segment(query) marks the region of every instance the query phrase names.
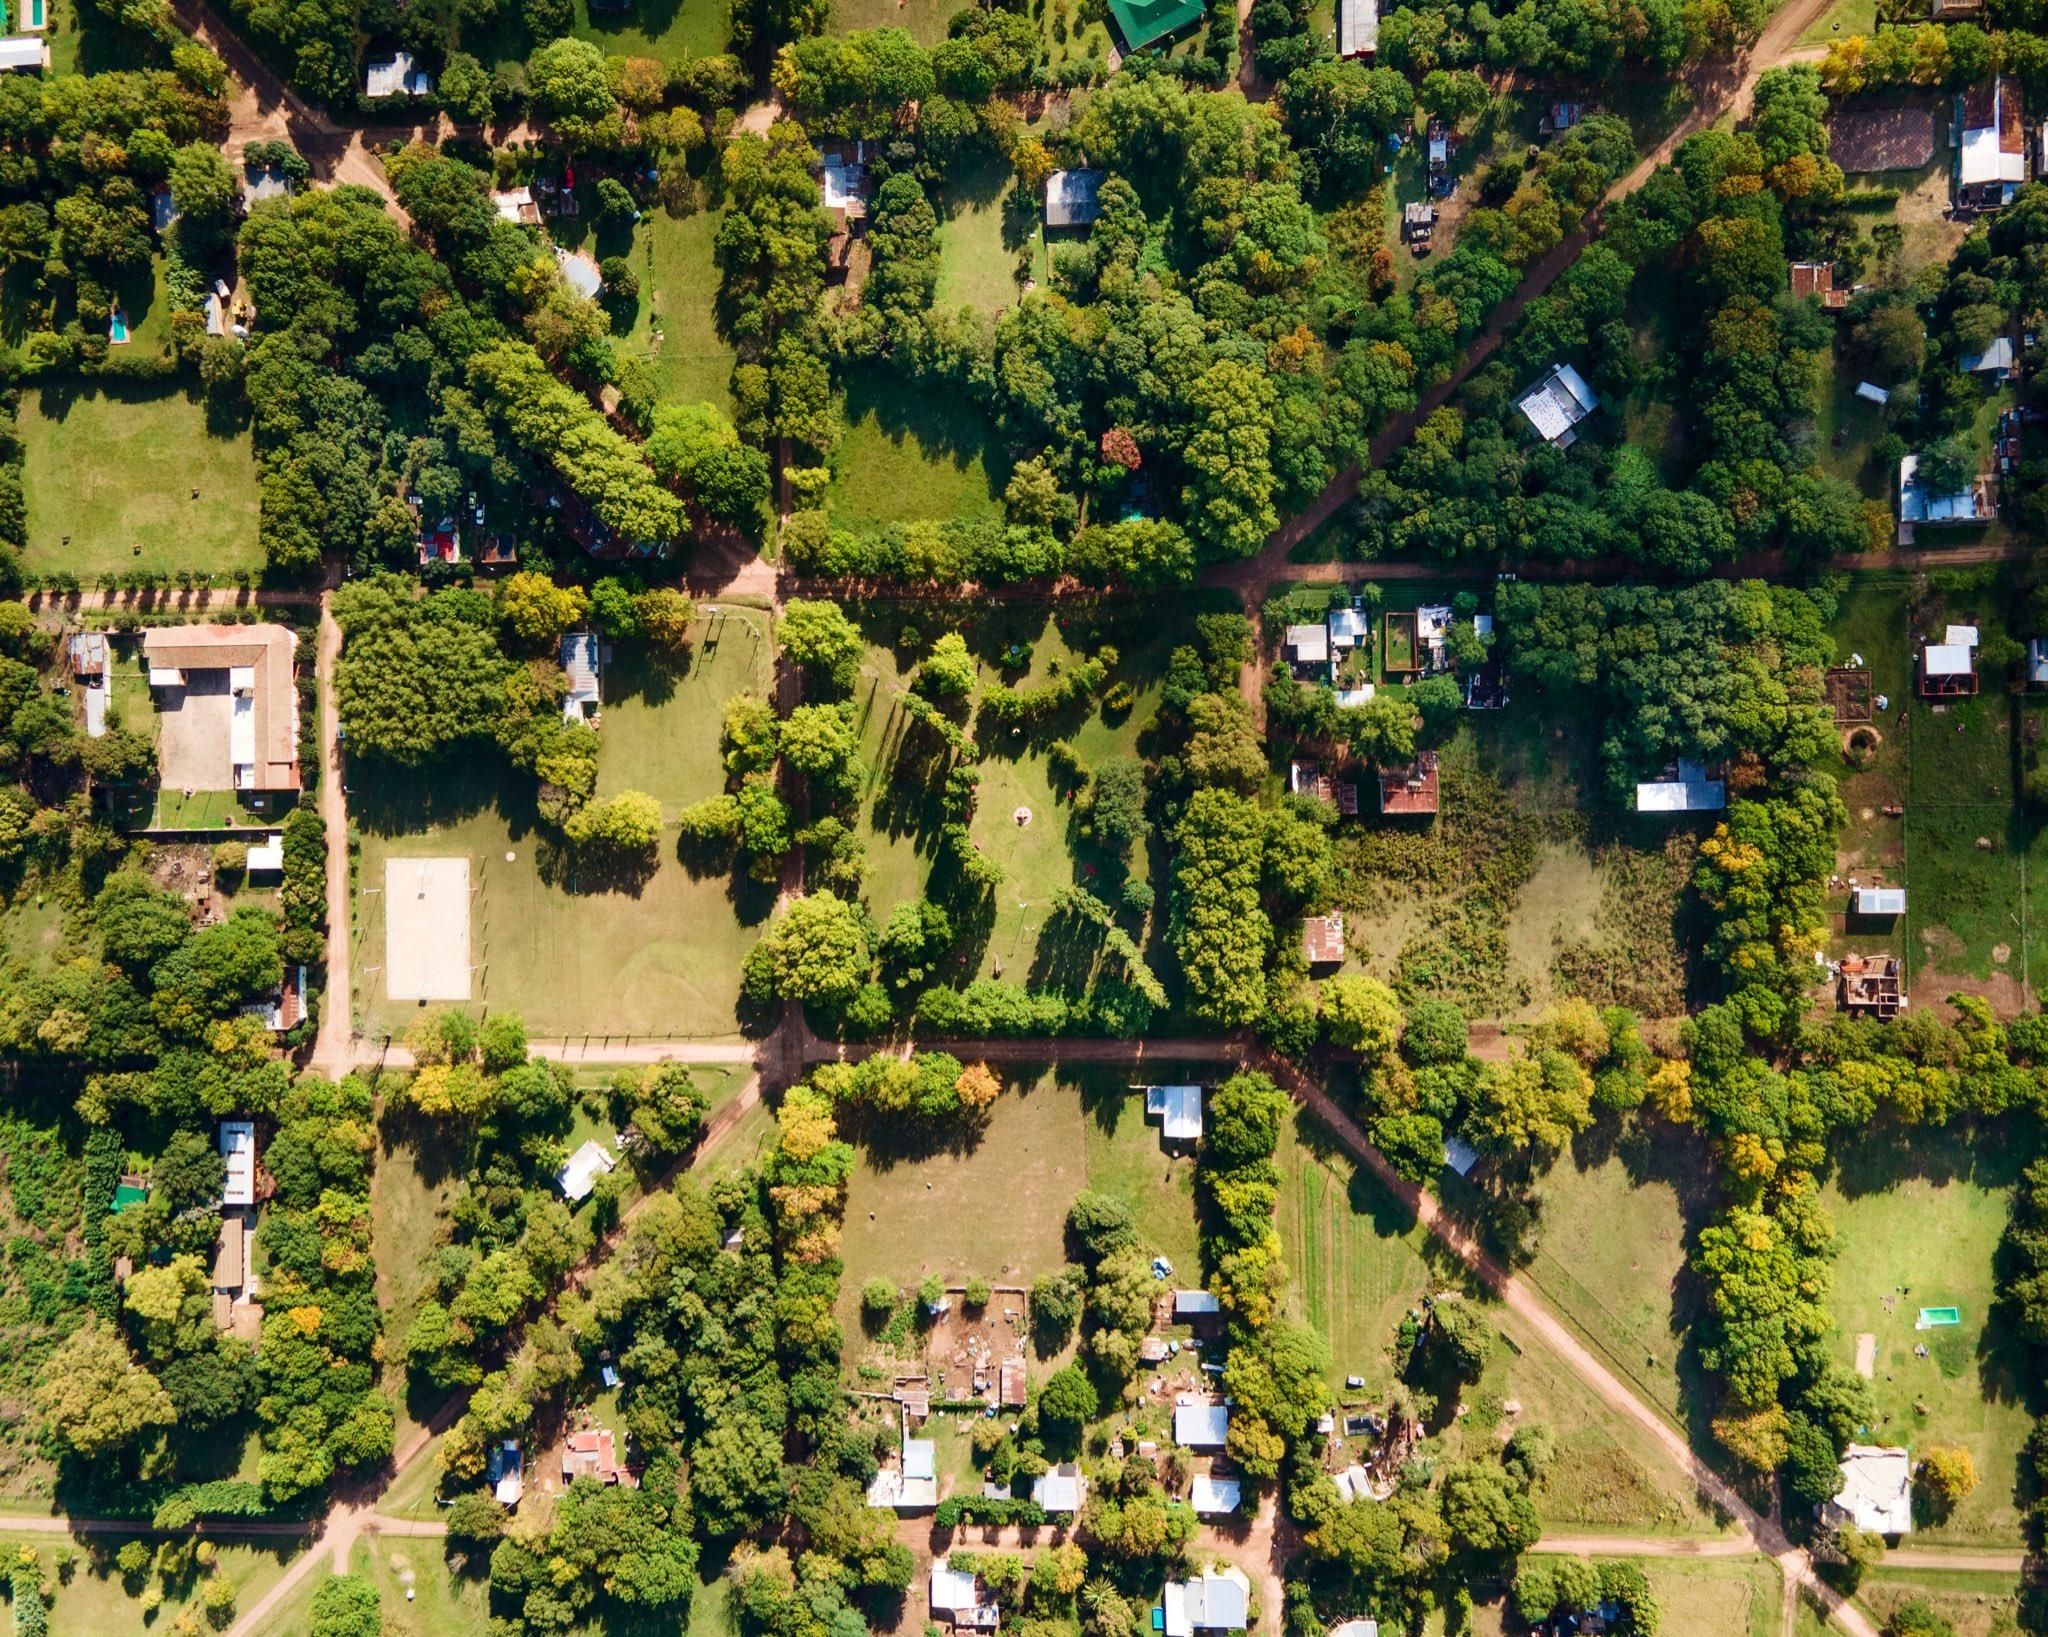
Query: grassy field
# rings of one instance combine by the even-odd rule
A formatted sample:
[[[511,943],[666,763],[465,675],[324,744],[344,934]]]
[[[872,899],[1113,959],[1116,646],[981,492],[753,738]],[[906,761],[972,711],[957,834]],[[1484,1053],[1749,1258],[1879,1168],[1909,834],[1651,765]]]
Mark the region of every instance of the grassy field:
[[[1610,1150],[1603,1144],[1586,1144],[1560,1158],[1536,1183],[1537,1216],[1534,1253],[1520,1272],[1611,1368],[1677,1425],[1685,1421],[1678,1364],[1686,1323],[1675,1309],[1690,1236],[1688,1223],[1710,1207],[1702,1180],[1712,1175],[1711,1163],[1691,1135],[1658,1123],[1630,1133]]]
[[[731,880],[694,877],[671,856],[662,856],[650,876],[620,883],[569,874],[537,828],[531,793],[489,753],[453,761],[432,793],[421,792],[415,780],[358,770],[353,779],[362,833],[355,934],[360,1021],[370,1033],[401,1033],[421,1008],[384,999],[384,865],[392,857],[468,857],[472,874],[472,954],[478,966],[472,1007],[516,1010],[536,1035],[733,1035],[740,963],[767,915],[771,895],[751,893],[736,903]]]
[[[1853,1364],[1859,1333],[1877,1337],[1873,1386],[1880,1417],[1874,1436],[1918,1450],[1936,1442],[1969,1448],[1980,1476],[1980,1486],[1930,1538],[1972,1545],[2018,1545],[2022,1536],[2012,1494],[2017,1452],[2032,1423],[2022,1400],[2017,1340],[1992,1321],[1994,1252],[2008,1217],[2008,1191],[2022,1156],[1996,1134],[1973,1144],[1952,1133],[1919,1133],[1904,1177],[1897,1143],[1880,1137],[1839,1155],[1840,1171],[1822,1196],[1839,1229],[1840,1244],[1830,1305],[1839,1330],[1833,1346],[1842,1364]],[[1953,1304],[1961,1309],[1961,1325],[1919,1333],[1914,1324],[1921,1307]]]
[[[56,1588],[56,1599],[49,1612],[49,1630],[58,1633],[92,1632],[97,1637],[145,1637],[145,1633],[169,1631],[171,1621],[188,1605],[196,1606],[204,1574],[166,1586],[163,1603],[155,1617],[145,1616],[139,1597],[141,1582],[131,1591],[114,1566],[114,1554],[124,1542],[122,1536],[94,1535],[89,1546],[73,1546],[77,1564],[68,1582],[60,1578],[55,1567],[56,1553],[71,1543],[62,1537],[9,1533],[0,1527],[0,1549],[11,1555],[22,1546],[38,1552],[46,1581]],[[257,1601],[282,1573],[299,1548],[297,1542],[275,1547],[219,1543],[216,1572],[236,1584],[238,1606],[245,1608]]]
[[[891,27],[906,29],[920,44],[930,47],[946,38],[946,25],[958,6],[951,0],[835,0],[830,12],[829,33],[845,34],[868,28]]]
[[[906,522],[924,518],[981,516],[995,513],[1007,473],[984,417],[970,404],[935,390],[907,395],[872,369],[850,372],[843,411],[844,433],[832,458],[833,479],[827,493],[827,505],[836,520],[844,524]]]
[[[379,1593],[383,1637],[458,1637],[481,1628],[488,1618],[488,1587],[484,1577],[459,1577],[445,1555],[442,1542],[435,1539],[359,1539],[350,1555],[349,1571],[367,1579]],[[254,1637],[293,1637],[310,1629],[313,1603],[327,1574],[313,1573],[275,1611]]]
[[[1874,33],[1878,11],[1876,0],[1837,0],[1826,13],[1805,31],[1796,43],[1797,47],[1824,46],[1843,38]]]
[[[68,572],[84,580],[139,570],[220,574],[263,566],[257,531],[257,475],[248,433],[222,438],[208,432],[203,409],[181,394],[76,392],[52,388],[24,394],[19,415],[26,467],[27,539],[25,561],[30,572]]]
[[[706,210],[678,219],[662,209],[650,212],[635,229],[632,259],[641,280],[641,295],[634,325],[619,343],[625,353],[648,361],[662,402],[708,402],[730,409],[729,378],[735,355],[717,332],[713,305],[719,278],[712,251],[720,215]]]
[[[1399,1204],[1333,1146],[1319,1124],[1299,1117],[1282,1138],[1279,1221],[1296,1317],[1320,1332],[1330,1345],[1335,1383],[1358,1375],[1367,1385],[1341,1393],[1345,1403],[1382,1403],[1397,1371],[1392,1347],[1402,1318],[1429,1291],[1460,1287],[1459,1272]],[[1446,1458],[1489,1447],[1519,1423],[1541,1422],[1556,1435],[1561,1455],[1536,1499],[1547,1526],[1582,1530],[1675,1533],[1711,1532],[1716,1524],[1700,1511],[1689,1484],[1647,1434],[1607,1412],[1566,1365],[1506,1310],[1486,1308],[1499,1336],[1483,1378],[1463,1396],[1470,1414],[1451,1423],[1431,1447]],[[1658,1208],[1654,1203],[1633,1209],[1638,1228],[1651,1232]],[[1608,1351],[1625,1351],[1628,1340],[1610,1331]],[[1579,1313],[1590,1313],[1582,1292]]]
[[[539,826],[530,777],[511,771],[493,750],[451,757],[432,782],[367,763],[352,773],[353,813],[362,835],[355,926],[361,1019],[372,1032],[401,1032],[419,1008],[383,998],[385,860],[394,857],[469,857],[471,864],[475,1005],[519,1011],[535,1034],[732,1035],[741,960],[755,939],[773,895],[719,875],[693,875],[665,842],[646,875],[617,878],[582,873]],[[763,616],[735,610],[701,622],[691,667],[676,675],[645,665],[622,646],[607,677],[598,794],[634,787],[660,798],[670,819],[683,804],[724,788],[717,741],[724,700],[738,692],[767,686],[768,652]]]
[[[1066,1262],[1064,1218],[1075,1196],[1087,1188],[1113,1194],[1131,1203],[1140,1225],[1142,1250],[1174,1261],[1177,1281],[1199,1282],[1191,1159],[1169,1160],[1159,1146],[1158,1127],[1143,1118],[1142,1099],[1122,1081],[1092,1081],[1086,1087],[1050,1072],[1013,1076],[978,1132],[932,1151],[903,1152],[863,1141],[849,1192],[843,1249],[842,1314],[849,1336],[860,1335],[857,1312],[862,1285],[879,1276],[907,1290],[934,1272],[955,1285],[977,1277],[999,1285],[1025,1285]],[[980,1201],[976,1209],[941,1210],[935,1201]]]
[[[698,618],[690,667],[681,674],[649,658],[644,649],[631,644],[617,644],[604,676],[598,795],[603,798],[629,787],[660,799],[666,817],[673,820],[680,808],[724,788],[720,740],[723,702],[744,691],[766,696],[773,682],[772,643],[765,614],[720,603],[720,613]]]
[[[1878,1568],[1870,1573],[1858,1592],[1858,1601],[1883,1621],[1900,1606],[1915,1602],[1924,1603],[1951,1626],[1956,1637],[2009,1637],[2020,1630],[2017,1620],[2020,1583],[2017,1577],[1979,1571],[1915,1575],[1915,1571]]]
[[[1015,304],[1018,298],[1017,263],[1021,244],[1014,243],[1006,222],[1015,204],[1012,170],[1005,164],[991,161],[964,167],[948,183],[943,204],[950,208],[939,226],[938,239],[941,261],[935,304],[946,309],[965,304],[990,313]]]
[[[980,689],[998,681],[1023,689],[1041,685],[1058,669],[1113,645],[1120,656],[1113,680],[1129,684],[1135,697],[1125,712],[1083,707],[1042,733],[1019,736],[978,729],[984,753],[971,839],[1004,870],[1004,879],[975,923],[961,929],[958,972],[1081,987],[1093,965],[1092,945],[1070,949],[1044,937],[1056,889],[1078,883],[1108,895],[1117,868],[1075,830],[1071,790],[1056,785],[1047,751],[1055,736],[1066,740],[1089,769],[1115,757],[1143,755],[1158,709],[1158,692],[1172,644],[1186,637],[1199,603],[1176,603],[1167,618],[1125,609],[1112,616],[1048,616],[1043,610],[1021,606],[974,615],[961,632],[980,663]],[[858,611],[871,644],[854,694],[868,779],[859,804],[868,854],[867,899],[879,917],[925,890],[940,844],[942,771],[919,762],[924,736],[911,737],[899,700],[938,629],[919,624],[909,643],[900,607]],[[1129,875],[1161,887],[1152,859],[1140,848],[1130,858]]]

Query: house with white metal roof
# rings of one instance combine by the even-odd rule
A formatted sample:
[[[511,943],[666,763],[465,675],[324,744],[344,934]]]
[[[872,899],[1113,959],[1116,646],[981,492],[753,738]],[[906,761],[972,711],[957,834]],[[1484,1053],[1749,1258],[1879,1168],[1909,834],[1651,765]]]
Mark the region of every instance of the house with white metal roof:
[[[1187,1402],[1176,1405],[1174,1423],[1176,1443],[1184,1447],[1198,1449],[1217,1449],[1223,1446],[1227,1437],[1229,1417],[1228,1406],[1219,1402]]]
[[[1912,1464],[1907,1449],[1853,1444],[1847,1446],[1840,1461],[1841,1487],[1823,1509],[1823,1516],[1831,1521],[1848,1522],[1864,1532],[1888,1536],[1902,1536],[1912,1529]]]
[[[1145,1108],[1147,1116],[1159,1116],[1162,1140],[1169,1143],[1199,1141],[1203,1128],[1201,1087],[1197,1085],[1157,1085],[1145,1087]]]
[[[1166,1637],[1193,1637],[1194,1633],[1207,1631],[1234,1632],[1247,1628],[1250,1585],[1243,1572],[1230,1565],[1219,1569],[1206,1568],[1186,1581],[1167,1583],[1162,1594],[1160,1626]]]
[[[1206,1474],[1196,1474],[1192,1480],[1190,1499],[1194,1510],[1199,1516],[1217,1516],[1235,1513],[1239,1508],[1241,1497],[1241,1485],[1239,1480],[1232,1478],[1219,1478]]]
[[[1563,448],[1575,441],[1575,426],[1599,407],[1599,400],[1590,387],[1572,366],[1560,362],[1518,401],[1518,407],[1544,440]]]

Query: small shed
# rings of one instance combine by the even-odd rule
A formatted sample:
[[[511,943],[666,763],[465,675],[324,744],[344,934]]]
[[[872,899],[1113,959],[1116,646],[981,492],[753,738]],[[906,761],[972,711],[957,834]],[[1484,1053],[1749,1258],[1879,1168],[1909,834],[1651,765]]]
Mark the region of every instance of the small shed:
[[[1032,1500],[1049,1515],[1069,1515],[1078,1513],[1084,1496],[1085,1484],[1078,1466],[1072,1463],[1064,1463],[1049,1470],[1033,1481]]]
[[[487,1455],[485,1478],[495,1498],[503,1505],[516,1507],[523,1495],[523,1459],[519,1443],[511,1438],[491,1448]]]
[[[564,633],[560,641],[560,664],[569,684],[563,703],[564,720],[572,724],[588,721],[597,714],[601,703],[601,653],[598,636],[592,631]]]
[[[1892,919],[1904,914],[1906,910],[1906,893],[1904,887],[1883,887],[1861,886],[1853,890],[1851,897],[1851,912],[1858,917]]]
[[[218,1148],[226,1166],[222,1205],[229,1207],[249,1206],[255,1203],[256,1142],[254,1122],[247,1120],[223,1120],[218,1129]]]
[[[1890,398],[1890,391],[1867,380],[1859,383],[1855,390],[1855,396],[1859,399],[1880,406],[1888,405]]]
[[[374,99],[402,96],[417,97],[431,94],[434,88],[433,75],[415,66],[415,60],[408,51],[394,51],[390,57],[368,61],[365,67],[365,96]]]
[[[1075,168],[1052,171],[1046,181],[1044,221],[1047,228],[1089,227],[1098,219],[1101,209],[1099,192],[1106,173],[1100,169]]]
[[[1341,913],[1307,917],[1303,922],[1302,943],[1304,960],[1311,969],[1340,966],[1345,958],[1344,921]]]
[[[47,72],[51,65],[51,52],[47,38],[39,34],[26,34],[0,38],[0,72]]]
[[[1662,779],[1637,783],[1635,810],[1644,813],[1718,811],[1726,808],[1726,781],[1710,777],[1702,764],[1680,757]]]
[[[1962,355],[1958,366],[1965,373],[1991,376],[1994,382],[2003,382],[2011,378],[2015,363],[2015,349],[2011,337],[2003,335],[1993,338],[1984,348]]]
[[[1220,1299],[1212,1292],[1205,1289],[1181,1289],[1174,1292],[1173,1313],[1176,1322],[1189,1323],[1221,1315]]]
[[[1160,1117],[1162,1139],[1168,1142],[1191,1142],[1199,1140],[1203,1131],[1201,1089],[1199,1085],[1165,1085],[1145,1087],[1146,1114]]]

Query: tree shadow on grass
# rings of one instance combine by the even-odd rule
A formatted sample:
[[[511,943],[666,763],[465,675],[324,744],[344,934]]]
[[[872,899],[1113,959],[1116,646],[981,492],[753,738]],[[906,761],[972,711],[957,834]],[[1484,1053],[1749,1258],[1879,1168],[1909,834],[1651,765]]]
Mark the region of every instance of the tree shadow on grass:
[[[925,460],[948,464],[963,473],[977,458],[982,461],[990,501],[1000,496],[1011,463],[981,409],[955,393],[942,390],[903,391],[903,383],[878,366],[865,366],[849,370],[845,389],[843,423],[850,429],[866,418],[892,443],[914,442]]]
[[[1888,1121],[1876,1121],[1829,1153],[1836,1187],[1850,1200],[1891,1191],[1907,1180],[1920,1180],[1939,1187],[1963,1181],[1988,1190],[2010,1189],[2016,1182],[2030,1151],[2029,1145],[2015,1141],[2008,1121],[1994,1120],[1977,1127],[1958,1122],[1944,1128],[1904,1127]]]
[[[639,643],[625,643],[617,646],[612,660],[604,670],[604,692],[611,704],[634,701],[659,709],[673,701],[693,665],[693,655],[671,661],[655,656]]]

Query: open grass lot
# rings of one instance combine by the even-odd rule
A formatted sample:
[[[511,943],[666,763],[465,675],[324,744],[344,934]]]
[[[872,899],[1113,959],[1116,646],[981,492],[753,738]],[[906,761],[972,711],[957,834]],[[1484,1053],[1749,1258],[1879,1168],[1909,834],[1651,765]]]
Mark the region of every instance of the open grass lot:
[[[207,430],[204,410],[183,395],[49,389],[23,394],[19,420],[24,445],[27,516],[26,565],[31,572],[66,572],[85,580],[138,570],[219,574],[260,569],[264,557],[257,536],[257,475],[248,434],[219,438]]]
[[[1143,1118],[1142,1096],[1121,1080],[1092,1079],[1084,1085],[1059,1073],[1006,1076],[1005,1090],[978,1131],[934,1151],[904,1151],[859,1139],[859,1160],[850,1187],[844,1237],[841,1317],[850,1338],[861,1335],[858,1310],[862,1285],[877,1276],[907,1290],[934,1272],[955,1285],[977,1277],[997,1285],[1025,1285],[1067,1261],[1064,1221],[1074,1197],[1088,1188],[1112,1194],[1132,1205],[1141,1229],[1141,1249],[1174,1261],[1177,1281],[1199,1283],[1192,1159],[1169,1159],[1159,1146],[1158,1127]]]
[[[726,48],[729,17],[726,0],[639,0],[624,11],[592,11],[588,0],[576,0],[573,33],[612,55],[651,57],[670,64],[721,52]]]
[[[964,166],[949,180],[941,203],[946,212],[939,226],[940,271],[935,304],[947,309],[964,304],[989,313],[1014,305],[1018,299],[1017,260],[1023,242],[1012,239],[1011,215],[1016,209],[1011,168],[994,160]]]
[[[379,1592],[383,1637],[458,1637],[481,1628],[488,1618],[488,1588],[485,1576],[460,1577],[445,1555],[443,1542],[436,1539],[370,1538],[357,1541],[349,1558],[349,1571],[367,1579]],[[317,1572],[308,1576],[262,1627],[256,1637],[294,1637],[311,1629],[312,1606],[327,1575]]]
[[[730,409],[729,378],[735,355],[716,331],[714,304],[718,275],[712,252],[720,214],[707,210],[679,218],[659,209],[650,212],[635,229],[631,259],[641,280],[641,296],[633,327],[620,341],[624,352],[647,360],[662,402],[708,402]]]
[[[1879,1135],[1838,1155],[1839,1171],[1822,1196],[1839,1229],[1840,1245],[1830,1306],[1839,1330],[1833,1346],[1842,1364],[1853,1364],[1859,1333],[1877,1337],[1873,1390],[1881,1419],[1874,1436],[1918,1450],[1934,1442],[1968,1447],[1982,1481],[1945,1526],[1927,1531],[1933,1539],[1973,1545],[2018,1545],[2021,1524],[2011,1499],[2017,1452],[2032,1424],[2021,1393],[2017,1341],[1993,1320],[1993,1257],[2008,1216],[2008,1191],[2023,1156],[2001,1132],[1973,1142],[1958,1134],[1920,1132],[1903,1167],[1898,1141]],[[1924,1332],[1914,1330],[1919,1308],[1939,1305],[1960,1307],[1961,1325]],[[1914,1356],[1918,1344],[1927,1345],[1929,1357]]]
[[[33,881],[23,884],[0,912],[0,945],[10,959],[25,961],[33,971],[45,974],[52,970],[63,941],[63,904],[54,892]]]
[[[1128,684],[1135,695],[1127,710],[1109,711],[1096,704],[1078,707],[1038,732],[1017,735],[976,728],[984,754],[971,839],[1005,871],[981,919],[962,927],[958,972],[1080,987],[1094,962],[1092,946],[1070,950],[1044,938],[1055,890],[1078,882],[1108,897],[1116,869],[1074,826],[1073,792],[1054,780],[1047,747],[1064,738],[1091,770],[1111,758],[1144,754],[1171,648],[1191,634],[1194,615],[1210,604],[1190,599],[1146,610],[1074,611],[1050,617],[1042,608],[1015,606],[972,615],[960,629],[981,667],[977,693],[998,681],[1019,689],[1041,686],[1059,669],[1113,646],[1120,658],[1111,680]],[[865,892],[878,917],[924,890],[941,845],[943,771],[919,761],[931,740],[912,728],[898,701],[938,630],[917,620],[914,644],[904,639],[907,614],[898,606],[853,610],[871,643],[854,695],[868,780],[859,802],[869,867]],[[1128,872],[1164,895],[1151,858],[1134,851]]]
[[[1397,1371],[1392,1348],[1401,1319],[1431,1290],[1462,1287],[1457,1274],[1414,1220],[1370,1176],[1358,1172],[1317,1123],[1299,1115],[1282,1136],[1279,1221],[1296,1316],[1321,1333],[1330,1345],[1335,1383],[1360,1375],[1367,1387],[1341,1394],[1346,1403],[1382,1403]],[[1463,1395],[1470,1412],[1442,1432],[1441,1453],[1484,1448],[1522,1422],[1541,1422],[1556,1434],[1561,1455],[1536,1499],[1548,1527],[1667,1533],[1711,1532],[1715,1526],[1646,1434],[1613,1416],[1506,1309],[1486,1309],[1500,1336],[1483,1378]],[[1625,1352],[1629,1338],[1609,1332],[1603,1351]],[[1646,1222],[1657,1214],[1655,1203],[1634,1213]],[[1612,1326],[1610,1315],[1591,1315]]]
[[[1632,1129],[1616,1144],[1584,1141],[1557,1161],[1535,1183],[1537,1214],[1533,1254],[1519,1271],[1607,1365],[1677,1425],[1685,1422],[1679,1369],[1686,1322],[1677,1309],[1693,1225],[1714,1206],[1705,1185],[1714,1168],[1695,1137],[1658,1122]]]
[[[893,27],[905,29],[923,46],[934,46],[945,38],[947,21],[959,7],[951,0],[836,0],[831,8],[828,32],[844,34],[875,27]]]
[[[56,1599],[49,1612],[49,1629],[55,1633],[92,1633],[96,1637],[145,1637],[146,1633],[167,1631],[178,1612],[189,1604],[196,1609],[203,1576],[177,1582],[167,1590],[161,1608],[153,1618],[143,1613],[139,1581],[132,1592],[115,1568],[113,1558],[126,1537],[98,1534],[81,1546],[58,1536],[8,1533],[0,1525],[0,1548],[11,1558],[16,1550],[27,1547],[38,1553],[46,1580],[56,1588]],[[301,1546],[288,1540],[280,1544],[247,1545],[218,1542],[217,1571],[236,1583],[239,1607],[250,1607],[277,1580]],[[78,1561],[68,1584],[58,1579],[54,1557],[70,1543]]]
[[[1839,39],[1873,33],[1876,27],[1878,8],[1875,0],[1838,0],[1826,13],[1804,32],[1796,43],[1800,47],[1828,45]]]
[[[1760,1559],[1736,1559],[1689,1562],[1661,1559],[1635,1560],[1650,1582],[1663,1614],[1662,1630],[1723,1637],[1778,1637],[1782,1580],[1774,1564]],[[1506,1598],[1498,1597],[1476,1606],[1469,1630],[1473,1637],[1500,1637],[1508,1630],[1522,1631],[1528,1628],[1508,1624]],[[1426,1637],[1441,1637],[1445,1630],[1441,1614],[1432,1614],[1423,1629]]]
[[[970,404],[937,390],[906,394],[873,369],[850,371],[844,403],[844,433],[832,459],[833,476],[826,502],[836,521],[847,525],[912,521],[927,518],[992,515],[1009,474],[984,417]]]
[[[472,884],[472,948],[477,965],[471,1008],[516,1010],[536,1035],[733,1035],[740,964],[769,911],[773,893],[738,888],[728,876],[694,876],[665,847],[651,873],[622,881],[579,875],[539,829],[530,780],[508,771],[494,751],[451,757],[430,783],[393,769],[359,767],[351,773],[354,810],[362,837],[354,931],[360,1022],[371,1034],[402,1033],[420,1008],[385,999],[383,886],[386,860],[395,857],[468,857]],[[717,703],[703,698],[695,708],[716,712]]]
[[[1924,1603],[1951,1625],[1956,1637],[2008,1637],[2020,1629],[2017,1623],[2019,1584],[2017,1577],[1980,1571],[1925,1574],[1879,1567],[1870,1573],[1858,1591],[1858,1601],[1882,1621],[1899,1607],[1912,1602]]]
[[[723,702],[744,691],[765,697],[773,685],[772,645],[766,614],[720,603],[717,615],[701,614],[695,628],[690,666],[683,672],[659,663],[638,644],[617,643],[604,677],[598,792],[600,799],[630,787],[657,797],[670,820],[682,807],[724,788],[720,744]]]
[[[722,875],[693,875],[666,841],[646,874],[614,878],[579,870],[538,825],[531,779],[510,770],[493,750],[479,750],[449,758],[430,780],[370,763],[351,771],[353,812],[362,835],[355,926],[361,1019],[373,1032],[401,1032],[418,1008],[384,999],[384,864],[392,857],[467,857],[470,862],[474,1005],[518,1011],[536,1034],[731,1035],[741,962],[768,910],[773,894]],[[749,611],[728,611],[699,621],[697,645],[687,670],[671,671],[644,662],[629,643],[618,646],[607,678],[599,777],[599,796],[634,787],[658,797],[671,820],[682,805],[724,788],[717,743],[723,704],[736,692],[765,689],[770,669],[765,618]]]

